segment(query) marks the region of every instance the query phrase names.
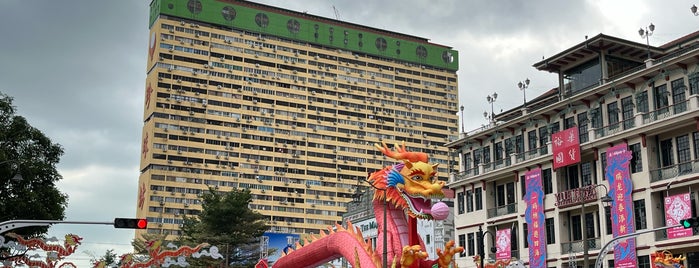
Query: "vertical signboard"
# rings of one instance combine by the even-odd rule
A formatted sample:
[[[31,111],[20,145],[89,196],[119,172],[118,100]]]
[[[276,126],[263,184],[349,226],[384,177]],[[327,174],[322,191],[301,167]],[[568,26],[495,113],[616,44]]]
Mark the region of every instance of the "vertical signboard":
[[[691,208],[691,199],[689,193],[688,193],[665,197],[664,203],[666,222],[666,226],[678,225],[682,219],[684,219],[692,217]],[[667,238],[670,239],[692,236],[692,228],[687,229],[679,227],[667,229]]]
[[[496,260],[509,260],[511,257],[511,229],[503,229],[501,230],[497,230],[496,235]]]
[[[527,239],[529,247],[529,264],[530,268],[546,268],[546,246],[545,219],[543,203],[544,199],[544,193],[542,184],[541,169],[538,168],[525,173],[525,180],[526,191],[525,200],[527,207],[525,213],[525,219],[528,226],[528,230]]]
[[[612,226],[613,236],[617,237],[635,232],[635,225],[633,213],[632,194],[633,186],[630,176],[629,167],[629,162],[632,156],[631,152],[627,148],[627,144],[625,143],[609,148],[606,153],[607,159],[607,165],[605,175],[610,185],[610,196],[613,198],[612,203]],[[621,240],[614,248],[614,260],[615,268],[628,268],[637,267],[637,262],[635,238]]]
[[[552,135],[553,167],[555,169],[573,164],[580,163],[580,147],[578,129],[577,127],[573,127],[553,134]]]

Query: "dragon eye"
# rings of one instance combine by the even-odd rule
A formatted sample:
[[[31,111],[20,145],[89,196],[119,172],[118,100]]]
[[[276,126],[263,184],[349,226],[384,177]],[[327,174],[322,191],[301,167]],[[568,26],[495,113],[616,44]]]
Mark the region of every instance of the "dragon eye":
[[[417,181],[423,180],[422,179],[422,177],[418,175],[414,176],[410,179]]]

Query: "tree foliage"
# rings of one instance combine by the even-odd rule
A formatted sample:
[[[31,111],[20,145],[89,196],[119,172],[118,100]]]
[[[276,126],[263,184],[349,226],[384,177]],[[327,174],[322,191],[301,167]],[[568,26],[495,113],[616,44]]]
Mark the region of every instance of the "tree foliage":
[[[89,262],[94,264],[95,263],[100,262],[105,264],[105,267],[118,267],[119,265],[119,260],[116,253],[115,254],[114,249],[109,249],[105,251],[104,255],[99,257],[100,258],[96,258],[92,256]]]
[[[207,243],[218,246],[220,252],[228,257],[229,264],[237,255],[243,258],[258,257],[260,247],[256,245],[258,240],[268,228],[266,221],[267,217],[250,209],[249,205],[252,200],[252,196],[249,190],[239,190],[235,189],[230,192],[223,193],[212,189],[202,195],[202,211],[199,217],[185,216],[182,230],[182,240],[192,244]]]
[[[0,212],[0,222],[19,219],[54,220],[64,220],[68,196],[60,192],[55,183],[62,179],[56,168],[64,149],[58,144],[54,143],[38,129],[30,125],[24,117],[15,114],[16,109],[13,105],[13,99],[0,91]],[[28,227],[12,231],[24,236],[31,236],[47,233],[48,227]]]

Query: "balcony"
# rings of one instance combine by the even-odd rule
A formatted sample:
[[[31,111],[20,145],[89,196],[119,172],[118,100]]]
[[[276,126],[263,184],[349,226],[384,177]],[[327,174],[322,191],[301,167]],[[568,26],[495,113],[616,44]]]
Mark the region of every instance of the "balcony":
[[[664,167],[658,169],[650,170],[651,182],[652,183],[669,179],[677,177],[683,175],[694,174],[699,173],[699,160],[693,160],[695,161],[686,162]]]
[[[517,203],[513,203],[511,204],[510,204],[498,207],[488,209],[488,218],[491,218],[510,214],[517,213]]]
[[[580,253],[584,252],[584,240],[575,240],[577,241],[565,242],[561,242],[561,253],[563,254]],[[590,238],[586,239],[588,247],[588,252],[594,250],[600,250],[602,246],[601,240],[600,236],[596,238]]]

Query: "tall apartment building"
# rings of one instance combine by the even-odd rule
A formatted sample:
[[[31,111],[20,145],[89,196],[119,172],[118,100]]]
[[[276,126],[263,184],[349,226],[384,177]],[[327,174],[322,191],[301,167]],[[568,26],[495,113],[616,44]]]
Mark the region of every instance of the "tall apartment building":
[[[459,171],[450,176],[449,187],[457,191],[455,221],[457,242],[467,250],[457,260],[459,267],[475,267],[472,257],[477,254],[478,228],[496,235],[497,230],[510,229],[511,254],[529,266],[537,253],[544,258],[544,267],[583,267],[595,264],[603,245],[614,239],[614,225],[642,232],[635,240],[636,267],[650,267],[651,252],[666,250],[687,257],[684,267],[699,267],[699,238],[696,231],[685,237],[669,236],[666,230],[652,231],[669,225],[665,220],[677,220],[674,212],[685,211],[697,216],[699,182],[699,31],[659,47],[655,47],[602,34],[592,37],[534,65],[536,69],[556,74],[559,79],[559,87],[508,111],[496,115],[488,126],[463,134],[458,141],[447,144],[459,157]],[[579,147],[580,157],[570,165],[553,168],[562,158],[553,151],[552,134],[578,130]],[[610,187],[608,153],[621,148],[627,150],[631,156],[628,167],[631,185]],[[528,172],[540,172],[543,201],[530,203],[526,185]],[[527,220],[537,208],[541,214],[537,226],[543,230],[534,232]],[[688,198],[671,209],[666,209],[667,201],[681,194],[689,194]],[[602,255],[604,267],[614,267],[615,256],[611,252]],[[490,235],[485,234],[486,250],[494,245]],[[530,241],[536,241],[542,251],[534,252]],[[603,199],[610,191],[614,191],[611,196],[615,204]],[[622,217],[630,209],[633,217]],[[620,192],[619,187],[627,189],[627,193]],[[532,240],[538,234],[541,240]],[[629,206],[620,206],[628,201]]]
[[[248,188],[253,194],[252,208],[268,217],[272,232],[304,234],[317,232],[341,220],[359,179],[365,179],[368,173],[394,163],[373,147],[374,143],[404,141],[410,150],[427,152],[446,181],[451,167],[445,143],[457,139],[457,86],[458,52],[449,47],[432,43],[423,38],[241,0],[153,0],[151,4],[150,35],[145,96],[137,215],[149,219],[148,233],[177,235],[184,214],[197,215],[200,210],[199,194],[211,187],[223,191]]]

